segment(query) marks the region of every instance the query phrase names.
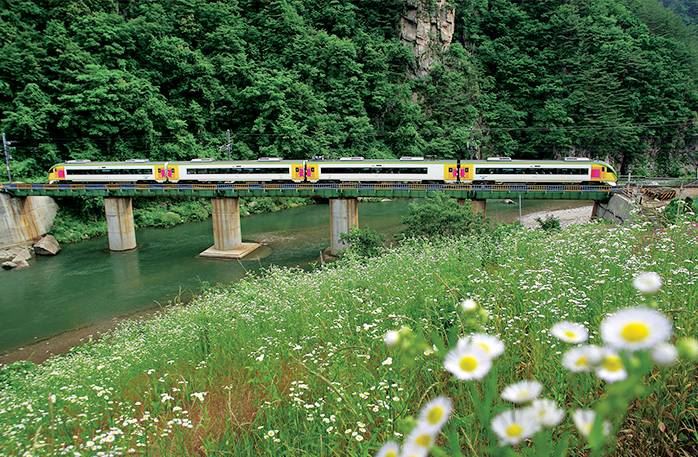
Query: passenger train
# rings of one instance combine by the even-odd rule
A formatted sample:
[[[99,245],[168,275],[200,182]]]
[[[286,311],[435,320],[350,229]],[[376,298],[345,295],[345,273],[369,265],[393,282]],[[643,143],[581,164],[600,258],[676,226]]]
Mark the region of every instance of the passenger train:
[[[485,184],[516,183],[550,183],[615,185],[617,178],[615,170],[607,163],[586,158],[571,157],[556,161],[550,160],[536,161],[516,160],[506,157],[492,157],[485,160],[428,160],[422,157],[403,157],[398,160],[371,160],[360,157],[348,157],[335,160],[285,160],[278,158],[263,158],[253,161],[218,161],[211,159],[194,159],[190,161],[154,162],[142,159],[134,159],[123,162],[93,162],[86,160],[73,160],[51,166],[48,179],[50,183],[123,183],[127,182],[188,183],[261,183],[265,182],[324,183],[352,182],[389,183],[462,183]]]

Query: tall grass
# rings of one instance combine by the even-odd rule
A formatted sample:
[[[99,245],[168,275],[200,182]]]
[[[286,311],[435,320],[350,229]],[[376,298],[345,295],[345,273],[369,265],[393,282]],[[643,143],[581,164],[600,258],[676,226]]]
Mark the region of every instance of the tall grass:
[[[487,236],[434,242],[413,240],[372,260],[348,259],[315,272],[273,268],[261,277],[251,277],[226,289],[209,290],[188,307],[174,308],[145,323],[130,322],[101,340],[78,347],[39,366],[21,362],[0,369],[0,455],[83,455],[131,453],[150,455],[249,455],[292,456],[373,455],[385,440],[400,439],[411,429],[413,417],[424,403],[446,389],[454,402],[454,414],[448,426],[458,435],[464,455],[485,455],[496,447],[475,415],[471,398],[479,384],[459,382],[442,368],[447,342],[458,332],[458,306],[461,298],[474,297],[489,314],[486,331],[499,335],[507,347],[494,369],[498,390],[518,379],[538,379],[545,387],[546,395],[567,408],[588,407],[603,391],[604,383],[590,374],[571,375],[562,368],[559,360],[565,347],[548,333],[551,326],[562,319],[576,321],[596,330],[606,313],[647,300],[632,288],[632,277],[639,271],[657,271],[666,283],[656,298],[662,311],[673,319],[677,335],[697,335],[698,227],[687,223],[663,229],[641,224],[632,226],[586,225],[549,233],[504,227]],[[695,366],[683,362],[669,370],[652,372],[661,387],[617,415],[625,418],[617,430],[616,456],[695,455],[698,393]],[[385,332],[405,325],[421,335],[433,335],[434,352],[403,353],[389,350],[382,341]],[[585,455],[585,441],[577,435],[569,417],[556,430],[552,440],[569,433],[572,455]],[[109,297],[94,297],[96,306]],[[600,337],[592,331],[591,343]]]

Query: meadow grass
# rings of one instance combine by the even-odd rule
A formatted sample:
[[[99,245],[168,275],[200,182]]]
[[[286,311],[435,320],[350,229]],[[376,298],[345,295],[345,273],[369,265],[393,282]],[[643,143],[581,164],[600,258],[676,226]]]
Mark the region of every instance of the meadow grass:
[[[172,455],[373,456],[385,440],[404,440],[420,408],[430,399],[446,393],[453,401],[454,411],[445,433],[456,434],[460,449],[445,450],[439,455],[488,455],[502,452],[473,402],[486,393],[522,379],[536,379],[544,385],[544,396],[556,400],[569,414],[547,439],[570,439],[570,455],[586,455],[586,441],[575,432],[569,409],[591,407],[604,392],[606,384],[591,374],[571,374],[559,362],[567,347],[548,333],[557,321],[569,320],[585,324],[591,330],[590,341],[599,343],[598,325],[607,313],[647,302],[632,286],[632,279],[639,271],[656,271],[665,283],[656,297],[659,309],[673,320],[676,335],[697,335],[698,263],[698,227],[687,223],[661,229],[645,223],[630,226],[584,225],[550,233],[507,226],[477,238],[408,242],[370,260],[350,258],[312,272],[273,268],[260,277],[250,277],[228,288],[209,290],[187,307],[173,307],[148,322],[128,322],[102,340],[82,345],[39,366],[22,362],[0,369],[0,455]],[[653,370],[647,380],[653,389],[611,417],[617,444],[610,453],[623,456],[696,455],[698,393],[695,364],[682,362],[665,370]],[[462,382],[443,369],[444,354],[461,334],[459,301],[473,297],[489,315],[484,330],[502,339],[507,347],[483,382]],[[404,326],[433,345],[434,351],[412,351],[386,347],[384,333]],[[495,413],[508,408],[503,400],[494,399]],[[95,297],[95,307],[110,298]],[[528,445],[519,445],[516,452],[526,453]]]

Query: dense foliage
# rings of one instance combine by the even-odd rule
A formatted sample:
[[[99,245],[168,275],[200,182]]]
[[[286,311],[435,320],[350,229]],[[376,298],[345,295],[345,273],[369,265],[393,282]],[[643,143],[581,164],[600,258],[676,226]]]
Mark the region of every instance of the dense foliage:
[[[401,219],[406,227],[401,234],[405,237],[428,238],[436,237],[461,236],[482,233],[486,228],[486,223],[483,215],[474,213],[471,206],[471,202],[459,202],[440,193],[437,193],[426,198],[410,203],[408,214]]]
[[[586,0],[521,2],[510,0],[455,0],[456,32],[451,46],[425,78],[414,78],[412,50],[399,40],[399,20],[405,1],[272,0],[264,2],[244,0],[127,1],[123,0],[6,0],[0,14],[0,124],[16,147],[14,164],[16,176],[42,175],[48,166],[63,159],[123,159],[127,158],[186,159],[198,156],[225,156],[226,129],[231,129],[232,157],[283,156],[290,158],[350,155],[385,157],[404,155],[432,155],[442,157],[505,155],[529,158],[581,154],[613,160],[625,172],[680,173],[692,169],[695,159],[698,55],[695,34],[679,18],[655,0]]]

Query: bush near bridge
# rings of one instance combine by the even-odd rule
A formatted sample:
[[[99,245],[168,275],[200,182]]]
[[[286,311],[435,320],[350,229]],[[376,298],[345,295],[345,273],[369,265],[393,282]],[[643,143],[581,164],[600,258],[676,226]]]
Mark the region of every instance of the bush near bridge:
[[[175,307],[146,322],[128,322],[101,341],[84,344],[39,366],[18,363],[0,369],[0,455],[104,454],[286,456],[373,455],[386,439],[402,440],[425,401],[447,391],[455,403],[447,434],[459,438],[464,456],[507,452],[488,437],[488,426],[475,417],[471,396],[493,382],[498,390],[514,380],[533,378],[544,384],[545,394],[567,409],[567,417],[550,438],[569,441],[572,455],[587,455],[585,440],[573,429],[570,409],[592,406],[607,386],[592,374],[573,374],[561,368],[560,357],[567,347],[548,334],[553,323],[567,319],[585,324],[591,331],[591,342],[598,343],[597,325],[608,312],[649,302],[631,286],[638,271],[656,271],[665,283],[656,297],[660,309],[674,321],[676,336],[698,334],[698,226],[687,223],[660,228],[641,222],[632,226],[584,225],[553,233],[506,226],[487,235],[430,241],[412,240],[369,261],[348,258],[313,272],[274,268],[261,277],[250,277],[228,288],[209,290],[187,307]],[[612,410],[612,435],[618,439],[613,456],[695,455],[698,387],[695,364],[682,362],[672,367],[653,371],[646,380],[653,388],[626,408]],[[443,369],[446,336],[458,332],[462,298],[474,298],[487,313],[486,332],[499,335],[507,347],[496,363],[496,375],[479,384],[457,381]],[[437,351],[402,353],[400,349],[385,347],[385,333],[408,325],[416,335],[432,335]]]

